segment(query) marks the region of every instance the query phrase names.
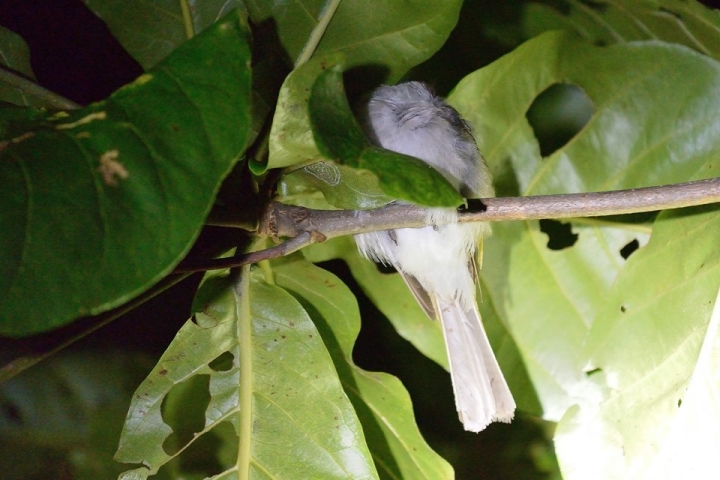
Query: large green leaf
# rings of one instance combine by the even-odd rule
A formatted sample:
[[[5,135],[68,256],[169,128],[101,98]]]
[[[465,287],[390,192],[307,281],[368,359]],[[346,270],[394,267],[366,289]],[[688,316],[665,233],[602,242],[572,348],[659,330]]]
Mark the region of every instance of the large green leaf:
[[[6,109],[0,112],[5,142],[0,149],[0,262],[0,333],[21,335],[53,328],[79,317],[105,311],[130,299],[164,276],[191,246],[212,204],[218,186],[243,150],[249,122],[250,70],[245,23],[236,15],[231,15],[178,50],[150,72],[112,95],[108,100],[77,111],[49,116],[33,110]]]
[[[352,478],[365,479],[377,477],[355,412],[344,391],[322,338],[305,309],[283,289],[265,282],[258,269],[250,278],[246,269],[241,280],[214,276],[200,289],[207,288],[216,295],[203,295],[209,302],[179,332],[153,371],[139,388],[131,406],[116,458],[124,463],[140,463],[144,466],[125,473],[121,478],[146,478],[165,466],[161,472],[173,479],[190,473],[217,478]],[[187,416],[203,417],[195,430],[181,440],[170,436],[188,428]],[[187,459],[184,453],[195,444],[205,447],[204,453]],[[180,399],[167,398],[178,387]],[[208,463],[215,463],[217,471],[206,471]],[[208,441],[208,437],[218,437],[220,441]]]
[[[146,69],[150,68],[168,55],[181,44],[196,34],[202,31],[235,8],[242,6],[241,0],[205,0],[198,2],[187,0],[83,0],[86,5],[107,24],[115,37],[132,56]]]
[[[720,66],[713,60],[684,47],[656,42],[592,46],[571,35],[554,31],[531,40],[507,56],[462,80],[448,100],[475,125],[481,148],[497,178],[496,187],[501,194],[537,194],[582,192],[638,187],[717,176],[720,120]],[[680,221],[682,215],[663,215],[656,221],[666,228],[656,244],[680,245],[689,228],[695,235],[686,247],[668,248],[666,254],[634,253],[640,258],[648,258],[642,269],[656,273],[633,278],[634,257],[627,263],[619,251],[634,239],[643,246],[652,225],[638,225],[628,220],[571,222],[576,241],[560,251],[548,248],[548,238],[535,221],[495,224],[493,237],[486,242],[483,272],[488,294],[517,343],[548,419],[559,420],[572,405],[591,406],[610,398],[615,380],[623,375],[653,383],[650,365],[657,367],[663,362],[675,363],[676,386],[687,381],[697,362],[698,336],[709,322],[709,307],[720,282],[712,259],[703,270],[697,268],[697,256],[688,253],[696,248],[701,256],[717,243],[717,211],[712,211],[696,226]],[[596,111],[586,126],[562,148],[543,159],[525,114],[537,95],[559,81],[579,85],[592,101]],[[695,337],[684,329],[680,341],[690,341],[679,357],[664,340],[678,333],[677,326],[687,320],[681,307],[655,309],[654,335],[649,337],[639,328],[622,331],[624,352],[605,342],[592,352],[584,346],[623,315],[617,301],[611,302],[613,291],[622,297],[623,305],[659,301],[670,284],[678,286],[678,305],[695,304],[697,297],[679,293],[701,290],[707,308],[693,319]],[[614,407],[624,409],[632,403],[642,404],[646,390],[628,386]],[[610,439],[599,429],[585,428],[582,441],[606,446]],[[648,462],[649,451],[625,450],[625,462]],[[586,374],[595,365],[604,370],[608,361],[614,371],[611,377]],[[675,391],[665,391],[663,401],[677,400]],[[659,417],[646,409],[647,417],[637,422],[651,422]],[[630,418],[631,410],[624,410],[622,418]],[[571,459],[568,450],[559,452]],[[580,435],[572,439],[578,446]]]
[[[399,380],[387,374],[364,371],[354,364],[352,358],[353,347],[360,329],[359,310],[354,296],[338,278],[298,257],[273,262],[274,280],[298,299],[312,317],[332,357],[346,393],[352,402],[362,423],[364,432],[381,478],[434,479],[453,478],[452,468],[426,444],[415,423],[409,396]]]
[[[683,45],[715,58],[720,58],[720,13],[694,0],[563,0],[559,2],[529,2],[525,14],[525,26],[526,34],[531,37],[548,30],[559,29],[571,30],[588,40],[597,44],[608,44],[642,40],[660,40]]]
[[[247,0],[246,5],[254,23],[273,22],[276,26],[280,40],[291,59],[295,62],[304,50],[313,32],[326,15],[333,15],[328,26],[316,50],[317,54],[341,52],[346,56],[348,68],[359,66],[386,69],[390,83],[399,80],[408,69],[426,59],[439,49],[456,24],[462,0],[418,0],[411,2],[396,0],[342,0],[333,14],[327,0]]]
[[[577,407],[569,411],[560,423],[556,439],[557,453],[567,478],[586,478],[592,476],[610,479],[643,478],[712,478],[716,472],[713,448],[720,439],[720,412],[718,408],[720,380],[720,363],[718,359],[720,312],[720,254],[716,242],[720,235],[720,216],[716,208],[702,213],[667,213],[657,220],[650,243],[631,258],[619,275],[592,327],[583,352],[589,362],[587,366],[604,386],[601,398],[582,398]]]

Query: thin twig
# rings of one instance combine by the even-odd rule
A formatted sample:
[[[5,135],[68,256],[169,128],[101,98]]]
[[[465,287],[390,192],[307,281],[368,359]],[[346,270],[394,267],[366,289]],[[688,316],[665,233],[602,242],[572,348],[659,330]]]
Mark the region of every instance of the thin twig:
[[[655,211],[716,203],[720,202],[720,177],[704,180],[663,186],[604,192],[537,196],[490,198],[479,201],[470,201],[467,209],[459,214],[459,222],[494,221],[516,221],[553,218],[593,217]],[[395,228],[413,228],[426,226],[427,209],[410,204],[394,204],[372,210],[313,210],[302,207],[273,203],[268,209],[257,234],[263,236],[291,239],[272,248],[230,258],[208,261],[180,269],[176,271],[199,271],[235,267],[289,254],[310,244],[341,236]]]
[[[183,19],[183,23],[185,31],[185,35],[187,39],[192,39],[195,35],[195,31],[192,16],[191,10],[187,0],[179,0]]]
[[[0,81],[8,84],[31,96],[39,99],[49,107],[57,109],[70,110],[81,108],[80,105],[53,92],[44,88],[37,84],[5,68],[0,67]]]
[[[180,264],[174,271],[174,273],[186,273],[222,269],[236,267],[258,262],[269,259],[288,255],[312,243],[324,241],[317,233],[309,232],[302,232],[297,236],[280,244],[270,248],[233,257],[215,259],[202,262]]]

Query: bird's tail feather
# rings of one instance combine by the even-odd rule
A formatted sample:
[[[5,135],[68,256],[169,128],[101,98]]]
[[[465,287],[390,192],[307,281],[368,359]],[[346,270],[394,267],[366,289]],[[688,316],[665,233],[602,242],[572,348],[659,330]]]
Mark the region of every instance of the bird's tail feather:
[[[436,309],[442,323],[449,362],[456,405],[461,422],[468,431],[479,432],[493,421],[510,422],[514,416],[515,404],[512,395],[496,360],[483,326],[477,306],[472,306],[468,312],[458,300],[451,302],[438,301]]]

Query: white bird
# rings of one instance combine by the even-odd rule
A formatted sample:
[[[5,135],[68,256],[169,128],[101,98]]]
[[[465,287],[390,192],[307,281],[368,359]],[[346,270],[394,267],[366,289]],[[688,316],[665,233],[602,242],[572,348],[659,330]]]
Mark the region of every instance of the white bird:
[[[479,432],[493,421],[510,422],[514,415],[515,403],[489,343],[476,302],[476,259],[477,245],[492,232],[488,223],[457,223],[456,209],[436,208],[429,211],[427,227],[389,230],[356,235],[355,240],[360,251],[366,258],[391,265],[400,273],[417,300],[431,319],[439,319],[442,323],[457,411],[465,430]],[[378,145],[386,149],[419,158],[438,170],[465,198],[485,198],[494,196],[489,170],[478,149],[469,126],[456,110],[437,97],[421,82],[408,82],[394,86],[383,86],[374,91],[367,105],[366,128],[368,136]]]

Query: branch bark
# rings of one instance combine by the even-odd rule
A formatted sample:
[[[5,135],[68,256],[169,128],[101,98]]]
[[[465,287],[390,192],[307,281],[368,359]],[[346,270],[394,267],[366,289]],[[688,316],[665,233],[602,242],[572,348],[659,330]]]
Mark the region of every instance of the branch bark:
[[[469,200],[466,208],[460,209],[459,222],[494,221],[522,221],[539,219],[590,217],[646,212],[702,205],[720,202],[720,177],[710,179],[670,185],[624,190],[588,193],[535,196],[490,198],[481,200]],[[425,226],[427,208],[406,204],[393,204],[373,210],[315,210],[273,202],[266,211],[256,234],[260,236],[291,239],[265,250],[243,254],[235,257],[213,260],[194,265],[184,265],[175,271],[199,271],[235,267],[289,254],[311,244],[341,236],[395,228],[415,228]]]

